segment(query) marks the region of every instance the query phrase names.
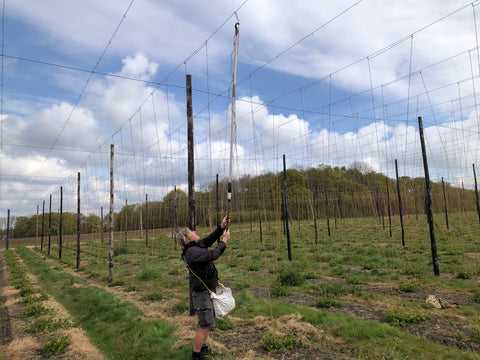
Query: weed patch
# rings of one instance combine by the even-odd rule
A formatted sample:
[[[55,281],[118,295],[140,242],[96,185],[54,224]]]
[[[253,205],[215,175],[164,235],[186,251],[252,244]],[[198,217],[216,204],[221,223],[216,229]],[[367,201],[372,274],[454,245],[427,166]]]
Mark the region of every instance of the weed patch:
[[[403,326],[407,324],[414,324],[423,321],[429,320],[430,316],[425,314],[413,313],[408,312],[410,311],[400,309],[388,308],[384,313],[386,320],[391,324],[397,326]]]
[[[65,329],[70,328],[71,324],[68,320],[56,319],[50,318],[45,318],[39,319],[35,321],[27,327],[27,332],[32,333],[37,333],[47,331],[53,331],[61,328]]]
[[[44,356],[48,358],[58,355],[62,354],[67,348],[70,344],[71,340],[71,335],[65,335],[58,338],[56,337],[51,337],[46,340],[41,350]]]
[[[290,336],[285,337],[281,338],[276,334],[272,332],[267,332],[262,339],[263,349],[269,352],[280,353],[284,352],[288,349],[291,349],[295,347],[301,347],[303,342],[297,341],[294,337]]]

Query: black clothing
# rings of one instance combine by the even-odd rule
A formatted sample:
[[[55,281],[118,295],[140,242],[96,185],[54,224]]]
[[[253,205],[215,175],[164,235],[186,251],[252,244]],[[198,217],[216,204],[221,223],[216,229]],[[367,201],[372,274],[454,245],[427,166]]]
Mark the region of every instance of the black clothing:
[[[227,245],[223,241],[219,241],[218,245],[213,249],[208,249],[214,242],[220,238],[224,231],[220,226],[210,234],[197,242],[193,241],[183,250],[182,257],[194,273],[203,280],[210,290],[215,291],[218,281],[218,273],[214,264],[213,261],[219,258],[223,253]],[[195,277],[190,271],[189,273],[189,278],[190,286],[193,291],[202,291],[206,290],[205,287],[200,280]]]

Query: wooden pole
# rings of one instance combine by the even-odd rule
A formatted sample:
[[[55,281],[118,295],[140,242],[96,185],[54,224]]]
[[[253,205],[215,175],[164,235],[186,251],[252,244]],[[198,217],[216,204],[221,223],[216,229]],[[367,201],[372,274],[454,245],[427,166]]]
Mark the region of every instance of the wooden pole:
[[[148,230],[149,224],[148,219],[149,221],[148,212],[148,194],[146,194],[145,197],[145,207],[146,211],[145,218],[145,231],[146,243],[146,247],[148,247]]]
[[[63,258],[62,257],[62,249],[63,243],[62,245],[63,240],[62,237],[63,217],[63,186],[61,186],[60,189],[60,210],[59,229],[58,228],[59,236],[59,259]]]
[[[141,237],[141,241],[143,241],[143,204],[140,205],[139,215],[140,219],[139,218],[140,226],[140,231]]]
[[[234,60],[234,64],[232,86],[232,93],[231,116],[231,125],[230,148],[229,175],[227,190],[227,216],[230,216],[230,204],[232,196],[232,174],[233,164],[234,142],[236,126],[236,83],[237,61],[238,55],[239,33],[239,25],[238,21],[235,25]],[[237,220],[240,221],[240,218]],[[228,229],[228,222],[227,227]]]
[[[298,195],[296,192],[295,196],[295,200],[297,209],[297,213],[298,229],[299,233],[301,230],[301,214],[300,207],[298,199]]]
[[[51,210],[52,198],[52,194],[50,194],[49,201],[49,220],[48,237],[48,255],[50,255],[51,243],[51,214],[52,214]]]
[[[389,224],[389,236],[392,237],[392,228],[391,211],[390,198],[389,187],[388,176],[386,179],[386,183],[387,201],[388,216]]]
[[[216,174],[216,226],[218,227],[220,224],[220,211],[219,194],[219,176],[220,175]]]
[[[480,209],[479,198],[477,180],[475,168],[475,164],[472,164],[473,168],[474,182],[475,191],[476,201],[477,215],[478,213],[479,222],[480,224]]]
[[[77,245],[76,252],[77,250],[76,259],[76,268],[79,269],[80,265],[80,214],[80,172],[78,172],[78,176],[77,195]]]
[[[188,151],[188,226],[191,231],[196,230],[195,211],[195,204],[194,181],[194,147],[193,124],[192,90],[191,75],[187,74],[186,77],[186,89],[187,111],[187,129]],[[196,315],[193,305],[192,293],[193,289],[189,285],[190,316]]]
[[[10,209],[8,209],[7,212],[7,225],[6,242],[6,250],[10,249],[9,248],[10,229]]]
[[[449,224],[448,213],[447,204],[445,188],[444,178],[442,176],[442,184],[443,194],[444,206],[444,210],[446,222],[446,227],[448,231],[449,229]]]
[[[104,242],[104,233],[103,228],[104,224],[103,207],[102,205],[101,207],[101,232],[100,230],[101,234],[101,242],[102,246]]]
[[[113,259],[114,255],[113,246],[113,224],[114,202],[114,144],[111,144],[110,161],[110,198],[109,221],[109,277],[108,282],[111,283],[113,282]]]
[[[403,220],[402,201],[401,197],[400,186],[398,170],[398,163],[396,158],[395,161],[396,178],[397,182],[397,192],[399,207],[399,213],[401,229],[402,246],[405,246],[405,238]]]
[[[440,275],[438,260],[434,227],[433,215],[431,193],[429,172],[427,159],[425,142],[424,137],[422,117],[418,117],[419,131],[422,151],[423,161],[425,176],[425,206],[427,213],[427,220],[429,225],[431,245],[432,261],[433,263],[434,273],[435,277]]]
[[[313,206],[312,211],[314,223],[315,239],[315,245],[319,244],[318,243],[318,234],[317,225],[316,210],[317,206],[316,205],[316,189],[314,186],[313,191]]]
[[[331,234],[330,228],[329,213],[329,204],[327,191],[325,188],[325,206],[326,210],[327,226],[328,235],[330,238]]]
[[[60,242],[59,235],[59,230],[60,224],[59,226],[60,218],[60,210],[61,209],[57,208],[57,247],[59,244],[59,240]]]
[[[125,247],[127,244],[127,231],[128,226],[127,225],[128,220],[127,213],[128,205],[128,201],[126,198],[125,203],[125,232],[124,241]]]
[[[188,150],[188,215],[189,213],[188,223],[189,229],[193,231],[196,229],[195,212],[195,203],[194,180],[194,150],[193,119],[192,96],[192,90],[191,75],[187,74],[186,77],[186,85],[187,107],[187,128]]]
[[[258,185],[258,191],[257,189],[258,195],[258,206],[259,224],[260,238],[260,242],[263,243],[263,235],[262,222],[261,205],[261,197],[260,188]]]
[[[283,154],[283,167],[284,189],[284,208],[285,226],[287,241],[287,245],[288,257],[289,261],[292,261],[291,245],[289,227],[289,211],[288,206],[287,187],[286,166],[286,161],[285,154]]]
[[[45,200],[43,200],[42,211],[42,218],[41,235],[41,251],[43,251],[43,247],[44,231],[44,220],[45,204]]]
[[[177,189],[175,185],[174,190],[174,218],[175,234],[177,234],[179,230],[178,227],[178,219],[177,200]],[[177,249],[177,243],[174,238],[175,249]]]
[[[39,206],[37,203],[37,209],[36,226],[36,235],[35,248],[37,247],[38,241],[39,228],[38,224],[39,214]]]

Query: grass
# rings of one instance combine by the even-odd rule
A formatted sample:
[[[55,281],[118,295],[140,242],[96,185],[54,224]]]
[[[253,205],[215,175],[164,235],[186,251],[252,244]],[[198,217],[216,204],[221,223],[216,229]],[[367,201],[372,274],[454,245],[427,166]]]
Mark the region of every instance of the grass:
[[[173,359],[186,359],[186,350],[171,350],[171,345],[177,340],[173,334],[176,327],[162,320],[152,320],[144,319],[142,314],[135,306],[128,302],[121,301],[115,296],[97,287],[91,286],[86,286],[79,280],[66,273],[51,267],[44,262],[42,258],[23,248],[18,250],[22,258],[28,263],[29,269],[37,276],[41,286],[49,290],[52,295],[64,305],[73,317],[76,323],[80,325],[99,348],[103,352],[111,359],[149,359],[163,357]],[[71,286],[75,283],[83,285],[81,287]]]
[[[365,321],[352,316],[345,316],[339,313],[320,312],[312,309],[276,301],[268,301],[254,298],[246,289],[237,298],[237,308],[233,311],[232,315],[243,318],[253,318],[258,315],[271,316],[278,318],[285,315],[298,313],[302,315],[302,320],[320,328],[325,329],[327,334],[340,338],[349,345],[354,347],[357,355],[363,354],[364,358],[381,358],[382,354],[387,355],[387,358],[410,359],[479,359],[478,354],[468,353],[436,344],[425,339],[408,334],[395,327],[373,321]]]
[[[311,222],[302,222],[300,232],[292,227],[292,262],[288,260],[286,242],[279,223],[264,224],[263,242],[259,241],[258,231],[239,233],[232,223],[232,236],[226,251],[216,265],[222,282],[236,291],[237,308],[230,314],[243,319],[252,319],[259,315],[275,318],[288,314],[300,313],[303,321],[322,329],[329,335],[350,346],[354,355],[359,358],[407,359],[411,358],[440,359],[479,359],[478,354],[443,346],[401,331],[401,326],[427,320],[428,312],[419,301],[399,301],[398,297],[406,293],[413,293],[421,289],[468,294],[476,304],[458,309],[473,327],[469,336],[474,343],[478,343],[480,323],[480,293],[477,288],[480,272],[480,230],[476,214],[450,214],[450,231],[440,223],[436,224],[437,245],[441,276],[434,276],[431,259],[428,226],[424,220],[410,216],[404,217],[406,246],[401,245],[398,216],[392,219],[393,236],[374,219],[340,219],[337,227],[332,227],[330,236],[326,235],[325,224],[319,221],[319,245],[315,245],[314,230]],[[61,268],[43,267],[44,260],[27,250],[18,249],[29,268],[34,270],[44,289],[49,289],[49,294],[60,300],[104,352],[113,358],[122,358],[124,350],[133,358],[148,358],[145,348],[153,354],[161,349],[170,351],[168,358],[181,359],[187,352],[169,350],[174,338],[174,328],[142,318],[142,314],[131,304],[123,302],[103,290],[85,284],[63,272]],[[172,240],[165,235],[155,236],[151,235],[148,248],[136,241],[114,240],[118,255],[115,259],[114,285],[127,287],[132,291],[142,291],[144,301],[172,301],[168,311],[180,313],[188,311],[187,282],[188,272],[180,259],[180,252],[174,250]],[[352,299],[366,303],[371,302],[393,305],[383,314],[392,325],[318,310],[348,304]],[[102,279],[106,284],[108,277],[106,258],[109,244],[92,243],[82,244],[81,270],[88,276]],[[317,298],[308,308],[282,302],[282,296],[289,295],[313,295]],[[72,268],[76,265],[75,244],[65,243],[62,262]],[[390,290],[380,294],[361,290],[362,285],[377,283]],[[251,296],[256,287],[266,289],[272,298],[266,300]],[[158,333],[165,333],[165,340],[160,344],[153,344]],[[232,328],[230,323],[219,325],[219,330]],[[199,234],[207,234],[210,229],[197,229]],[[94,310],[89,314],[82,314],[85,308]],[[128,332],[131,325],[137,332]],[[52,254],[56,254],[54,244]]]

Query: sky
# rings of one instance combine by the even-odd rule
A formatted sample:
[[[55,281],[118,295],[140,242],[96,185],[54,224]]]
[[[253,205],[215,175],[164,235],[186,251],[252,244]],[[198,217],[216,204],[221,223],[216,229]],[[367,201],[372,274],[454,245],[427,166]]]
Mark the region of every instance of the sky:
[[[4,218],[9,208],[13,216],[31,216],[53,194],[53,210],[58,208],[60,187],[66,195],[64,211],[75,211],[77,173],[81,174],[83,213],[95,213],[108,206],[110,146],[114,143],[116,210],[128,202],[141,202],[147,192],[151,200],[159,200],[174,188],[187,189],[187,149],[186,74],[192,75],[196,186],[199,190],[214,182],[216,173],[222,179],[282,171],[282,154],[286,154],[287,167],[304,168],[323,165],[352,167],[363,163],[364,168],[395,177],[394,161],[398,159],[400,176],[424,177],[417,118],[423,117],[431,179],[438,182],[442,177],[454,186],[473,188],[472,164],[478,164],[480,154],[479,85],[480,58],[478,45],[479,1],[447,0],[295,0],[195,0],[81,0],[3,0],[1,61],[0,218]],[[232,113],[235,25],[238,21],[239,41],[235,89],[235,117]]]

